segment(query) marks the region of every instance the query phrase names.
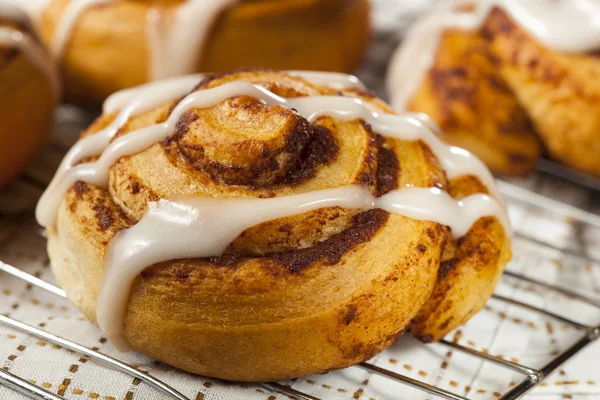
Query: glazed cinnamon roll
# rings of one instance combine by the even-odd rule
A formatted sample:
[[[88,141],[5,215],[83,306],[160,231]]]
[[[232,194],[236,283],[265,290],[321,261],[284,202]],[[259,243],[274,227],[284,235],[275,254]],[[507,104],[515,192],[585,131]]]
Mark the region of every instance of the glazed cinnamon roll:
[[[146,1],[125,0],[51,0],[36,11],[45,41],[52,47],[54,55],[62,67],[66,96],[69,101],[95,107],[113,92],[149,81],[201,71],[223,71],[238,68],[263,67],[286,69],[304,69],[348,72],[356,68],[361,59],[369,37],[369,13],[368,0],[157,0]]]
[[[550,157],[581,171],[600,177],[600,103],[596,100],[600,94],[600,60],[595,52],[600,48],[600,31],[594,21],[600,16],[600,6],[594,0],[572,1],[485,0],[480,2],[448,1],[417,23],[399,49],[389,68],[388,87],[392,103],[397,110],[407,109],[426,112],[441,126],[447,141],[473,151],[496,172],[508,175],[521,175],[534,169],[541,153],[546,150]]]
[[[27,15],[19,9],[7,3],[0,3],[0,187],[4,186],[8,181],[19,173],[42,144],[50,129],[52,114],[58,94],[58,86],[56,73],[48,55],[35,35]]]
[[[435,341],[470,318],[488,300],[510,256],[510,229],[502,202],[489,171],[471,154],[445,146],[435,135],[436,126],[423,114],[393,114],[389,106],[369,93],[355,77],[329,73],[250,71],[171,79],[149,84],[110,96],[102,114],[67,155],[35,211],[39,222],[47,228],[49,253],[54,274],[72,302],[121,350],[132,348],[187,371],[213,377],[242,381],[270,381],[342,368],[367,359],[393,343],[406,329],[425,342]]]

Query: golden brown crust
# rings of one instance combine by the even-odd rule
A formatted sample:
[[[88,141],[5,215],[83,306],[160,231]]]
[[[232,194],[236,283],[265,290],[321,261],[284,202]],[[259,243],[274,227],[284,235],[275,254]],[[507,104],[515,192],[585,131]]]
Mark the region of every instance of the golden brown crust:
[[[531,128],[527,115],[500,75],[495,57],[489,50],[487,42],[477,33],[449,31],[443,34],[436,57],[434,65],[410,103],[409,108],[427,113],[440,125],[443,138],[453,144],[470,150],[485,162],[494,172],[506,175],[522,175],[534,169],[541,152],[541,147]]]
[[[22,170],[42,145],[50,129],[53,111],[56,104],[55,94],[51,82],[46,74],[33,64],[25,54],[17,48],[0,46],[0,187],[4,186]],[[21,29],[18,25],[0,23],[0,26],[8,26],[15,29]]]
[[[510,242],[506,239],[502,227],[491,218],[483,218],[474,224],[466,235],[455,242],[449,242],[444,249],[435,287],[431,296],[413,320],[411,326],[411,334],[425,342],[438,341],[455,327],[463,324],[482,308],[492,294],[503,272],[503,268],[498,268],[498,265],[505,265],[511,258]],[[449,193],[457,200],[475,193],[487,193],[485,187],[474,177],[467,176],[454,179],[450,182]]]
[[[259,1],[243,1],[231,7],[218,18],[207,41],[207,45],[196,67],[196,71],[215,72],[241,68],[303,69],[350,72],[359,65],[368,42],[370,33],[368,0],[263,0]],[[67,100],[96,108],[110,93],[148,81],[149,57],[146,36],[146,15],[150,7],[160,4],[168,9],[182,1],[143,1],[127,0],[93,7],[81,15],[70,37],[62,62],[62,69]],[[50,43],[59,20],[70,0],[52,0],[43,14],[43,39]]]
[[[148,267],[135,281],[127,308],[125,335],[133,348],[187,371],[225,379],[248,381],[276,380],[342,368],[367,359],[394,342],[397,336],[406,330],[424,304],[430,304],[444,250],[450,239],[448,230],[437,223],[414,220],[379,210],[363,212],[333,207],[267,222],[246,230],[228,248],[222,257],[171,261]],[[327,129],[337,145],[336,155],[312,167],[311,173],[294,182],[229,182],[214,176],[211,168],[194,162],[196,155],[172,153],[179,134],[136,155],[119,160],[111,169],[110,191],[79,182],[71,189],[60,207],[57,226],[48,230],[49,252],[55,274],[71,300],[89,319],[95,321],[97,295],[103,268],[102,262],[109,240],[120,230],[140,219],[148,201],[185,193],[226,197],[239,196],[254,197],[279,196],[358,183],[367,184],[376,195],[404,185],[448,187],[444,172],[425,144],[383,138],[359,121],[342,122],[323,117],[312,124],[305,122],[311,130]],[[245,107],[252,100],[240,97],[207,109],[191,111],[211,117],[194,119],[185,116],[180,120],[192,145],[209,124],[223,142],[236,135],[237,118],[248,120],[260,116],[269,127],[269,135],[251,124],[245,134],[251,143],[238,149],[240,154],[232,161],[241,165],[240,181],[247,177],[245,168],[255,164],[253,144],[269,146],[306,133],[294,128],[301,118],[275,106]],[[453,283],[469,276],[464,285],[475,282],[493,286],[496,282],[471,279],[471,268],[484,268],[495,276],[501,272],[507,257],[463,257],[461,251],[476,253],[475,245],[486,240],[488,251],[499,253],[509,244],[497,220],[484,218],[467,236],[453,257],[465,259],[452,277]],[[328,88],[277,72],[251,71],[212,77],[201,85],[198,90],[236,79],[263,84],[276,93],[294,96],[330,92]],[[425,331],[436,338],[464,321],[468,314],[463,311],[471,297],[459,300],[442,317],[453,316],[451,323]],[[120,135],[166,118],[172,103],[131,119]],[[456,185],[457,194],[480,190],[482,185],[474,178],[466,178]],[[485,291],[477,291],[479,297],[468,312],[483,306]],[[103,117],[86,135],[101,128],[112,117]],[[319,136],[309,132],[302,141],[304,148]],[[367,96],[361,98],[376,108],[378,102]],[[302,161],[290,168],[306,168]],[[435,304],[430,313],[437,316]],[[430,322],[437,325],[440,316]]]
[[[432,69],[410,103],[410,108],[430,114],[441,126],[447,141],[475,152],[494,172],[505,175],[522,175],[533,170],[542,152],[542,142],[551,157],[582,171],[600,176],[600,73],[600,60],[591,54],[569,55],[544,48],[502,11],[494,9],[479,32],[447,31],[443,34]]]
[[[500,10],[495,10],[485,28],[491,44],[491,48],[500,60],[500,72],[527,114],[551,157],[578,170],[600,177],[600,58],[592,54],[573,55],[549,50],[539,44],[519,26],[515,24]]]

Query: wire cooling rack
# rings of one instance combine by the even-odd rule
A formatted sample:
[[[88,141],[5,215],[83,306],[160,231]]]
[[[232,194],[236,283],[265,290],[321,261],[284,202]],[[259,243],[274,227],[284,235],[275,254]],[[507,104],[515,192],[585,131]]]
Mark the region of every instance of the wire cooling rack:
[[[568,317],[531,304],[518,298],[512,298],[497,293],[492,296],[495,300],[533,312],[567,325],[579,331],[579,338],[563,351],[558,353],[541,368],[535,368],[459,344],[457,340],[441,340],[440,345],[469,355],[475,358],[518,373],[522,378],[520,382],[515,382],[509,390],[504,393],[496,393],[498,399],[518,399],[543,382],[548,375],[559,368],[568,360],[600,337],[600,326],[589,325],[575,321]],[[95,362],[105,365],[146,383],[171,398],[181,400],[190,400],[168,384],[137,368],[97,351],[12,318],[6,315],[0,314],[0,324],[7,326],[32,336],[75,352]],[[600,229],[600,216],[588,212],[559,202],[531,191],[506,182],[500,182],[500,190],[506,197],[509,204],[519,203],[527,207],[546,210],[559,218],[567,219],[576,224],[585,224]],[[381,367],[369,362],[364,362],[352,367],[365,370],[441,398],[457,400],[469,400],[465,396]],[[517,228],[515,234],[515,243],[525,243],[535,251],[551,250],[579,259],[583,265],[598,262],[598,259],[585,253],[579,245],[572,248],[554,245],[522,232]],[[57,400],[63,397],[35,384],[4,369],[0,369],[0,384],[32,398]],[[523,284],[534,285],[600,309],[600,300],[512,271],[506,271],[504,275]],[[65,292],[52,284],[0,260],[0,271],[19,279],[62,298],[66,298]],[[307,400],[319,399],[311,394],[297,390],[285,383],[261,383],[262,389],[296,399]],[[39,178],[27,175],[22,178],[25,183],[41,189],[46,185]],[[43,236],[43,231],[30,225],[30,229],[35,230],[38,235]],[[547,168],[546,172],[552,172],[552,168]]]

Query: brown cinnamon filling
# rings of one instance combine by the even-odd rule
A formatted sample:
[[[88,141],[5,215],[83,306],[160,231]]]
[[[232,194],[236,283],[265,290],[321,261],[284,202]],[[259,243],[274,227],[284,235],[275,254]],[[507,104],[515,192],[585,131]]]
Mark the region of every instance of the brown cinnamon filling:
[[[376,135],[379,139],[377,143],[378,149],[378,161],[376,181],[376,195],[381,196],[389,192],[398,188],[398,180],[400,172],[400,164],[395,152],[391,149],[387,148],[385,140],[381,135]]]
[[[312,247],[282,253],[268,254],[264,257],[276,265],[284,268],[292,273],[299,273],[305,268],[318,262],[328,265],[333,265],[339,262],[343,255],[362,243],[368,242],[388,220],[389,214],[383,210],[375,209],[356,215],[352,225],[344,231]],[[252,259],[254,257],[242,256],[235,254],[226,254],[220,257],[214,257],[202,259],[215,266],[234,267],[245,261]]]
[[[162,143],[170,159],[176,165],[186,164],[197,170],[208,174],[214,181],[224,184],[262,188],[281,184],[298,185],[314,176],[317,169],[336,160],[339,147],[333,134],[328,128],[318,123],[312,124],[294,110],[278,105],[266,106],[253,97],[240,96],[225,101],[209,109],[196,109],[186,112],[177,123],[175,135]],[[243,78],[260,85],[280,96],[293,97],[321,94],[308,84],[289,76],[281,82],[256,74],[256,70],[251,70]],[[202,80],[195,90],[208,88],[240,78],[241,71],[234,73],[213,74]],[[326,88],[322,93],[330,94]]]
[[[230,100],[225,111],[232,126],[219,126],[214,121],[220,122],[221,115],[213,116],[196,110],[187,112],[178,122],[175,136],[164,144],[168,147],[172,142],[183,160],[195,169],[209,174],[213,180],[224,184],[256,186],[262,187],[279,184],[298,184],[313,176],[318,167],[334,161],[337,155],[338,147],[331,132],[325,127],[310,123],[293,111],[281,106],[266,107],[250,98],[242,97]],[[261,122],[270,119],[279,118],[278,124]],[[232,119],[237,117],[242,121],[238,124]],[[270,132],[265,136],[264,131]]]
[[[279,183],[290,185],[297,185],[313,177],[318,167],[331,163],[336,159],[339,148],[335,141],[335,139],[329,129],[319,125],[311,125],[312,131],[312,137],[305,147],[303,152],[299,156],[297,168],[288,172]]]

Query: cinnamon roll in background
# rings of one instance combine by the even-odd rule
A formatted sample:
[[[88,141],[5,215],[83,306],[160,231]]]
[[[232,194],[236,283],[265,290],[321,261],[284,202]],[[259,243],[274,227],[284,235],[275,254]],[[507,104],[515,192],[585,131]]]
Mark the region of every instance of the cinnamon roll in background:
[[[552,158],[583,172],[600,177],[600,60],[596,53],[600,46],[600,29],[596,21],[600,16],[600,4],[592,0],[562,1],[484,0],[479,2],[461,1],[445,1],[411,28],[389,67],[388,80],[389,95],[395,108],[426,112],[441,126],[445,140],[473,151],[497,173],[507,175],[522,175],[533,170],[541,153],[546,152]]]
[[[59,86],[55,71],[48,55],[36,36],[27,15],[17,8],[5,3],[0,3],[0,187],[4,186],[9,180],[17,175],[41,146],[50,129],[53,110],[56,104]]]
[[[216,72],[238,68],[261,67],[285,69],[305,69],[349,72],[358,66],[367,45],[370,33],[368,0],[60,0],[49,0],[33,10],[41,27],[42,35],[60,65],[64,82],[66,100],[88,106],[98,106],[112,92],[153,80],[203,71]]]
[[[189,76],[153,83],[110,96],[102,114],[67,155],[35,211],[39,222],[47,228],[49,254],[54,274],[72,302],[121,350],[132,348],[187,371],[213,377],[242,381],[270,381],[329,371],[367,360],[394,342],[406,329],[425,342],[436,341],[476,313],[490,296],[510,256],[510,230],[502,202],[488,170],[469,153],[446,147],[435,135],[436,126],[423,114],[392,114],[390,107],[369,93],[354,77],[339,74],[260,71],[247,71],[197,77]]]

